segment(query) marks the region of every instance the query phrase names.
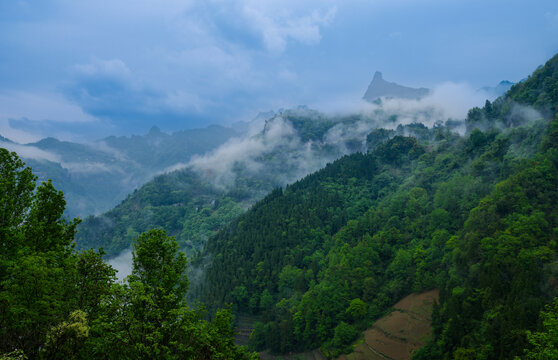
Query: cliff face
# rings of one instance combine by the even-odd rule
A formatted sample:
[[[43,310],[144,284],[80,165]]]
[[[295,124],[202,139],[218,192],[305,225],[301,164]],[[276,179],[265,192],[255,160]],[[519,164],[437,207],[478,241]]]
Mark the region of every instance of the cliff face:
[[[381,73],[377,71],[365,94],[362,99],[372,102],[381,97],[411,99],[419,99],[429,94],[430,90],[426,88],[413,88],[404,86],[384,80]]]

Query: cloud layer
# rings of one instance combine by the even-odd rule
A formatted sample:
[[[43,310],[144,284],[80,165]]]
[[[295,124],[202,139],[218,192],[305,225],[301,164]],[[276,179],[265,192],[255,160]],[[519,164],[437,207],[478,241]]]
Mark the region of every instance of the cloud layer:
[[[340,103],[350,96],[361,97],[375,69],[392,74],[391,80],[404,84],[429,87],[448,81],[455,83],[469,82],[474,88],[495,84],[504,79],[519,81],[558,50],[557,3],[549,0],[532,3],[511,2],[502,7],[500,1],[434,1],[286,0],[219,0],[197,1],[190,0],[50,1],[19,0],[0,2],[0,133],[20,139],[62,133],[69,137],[77,132],[97,137],[110,134],[143,133],[155,123],[167,131],[249,119],[259,112],[294,107],[299,104],[325,104]],[[93,121],[99,129],[95,133],[89,125]],[[8,117],[4,104],[10,108]]]

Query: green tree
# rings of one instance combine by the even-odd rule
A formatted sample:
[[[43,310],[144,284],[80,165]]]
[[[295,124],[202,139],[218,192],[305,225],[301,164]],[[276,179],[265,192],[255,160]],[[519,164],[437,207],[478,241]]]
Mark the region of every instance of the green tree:
[[[183,253],[178,251],[178,245],[175,239],[166,235],[165,230],[152,230],[139,236],[135,243],[132,274],[127,278],[129,284],[113,286],[111,295],[104,298],[100,318],[91,328],[91,332],[101,339],[91,339],[94,357],[117,359],[184,359],[253,359],[256,355],[236,346],[233,341],[232,315],[229,310],[218,310],[212,322],[204,320],[205,312],[201,309],[191,309],[187,307],[185,297],[188,286],[188,280],[185,274],[186,266],[186,259]]]
[[[89,328],[86,313],[80,310],[76,310],[69,315],[68,321],[65,321],[58,325],[52,327],[46,337],[46,342],[42,350],[42,357],[49,359],[70,359],[75,358],[83,346],[89,334]]]
[[[334,345],[338,348],[342,348],[342,347],[351,343],[357,337],[359,333],[354,326],[351,325],[344,322],[342,322],[334,328],[334,336],[333,341]]]
[[[72,243],[78,219],[68,222],[63,217],[65,202],[63,194],[55,189],[50,181],[40,185],[35,192],[35,178],[29,168],[14,154],[0,148],[0,216],[0,324],[0,351],[5,353],[21,349],[24,354],[33,358],[37,358],[46,339],[46,334],[52,327],[62,322],[71,310],[74,292],[73,281],[75,258],[72,253]]]
[[[346,309],[346,313],[350,316],[351,320],[356,321],[363,319],[366,316],[367,312],[367,306],[365,302],[358,298],[356,298],[352,300],[351,301],[348,308]]]
[[[547,306],[545,311],[541,311],[540,316],[542,320],[543,330],[539,332],[535,332],[527,331],[527,337],[532,349],[525,350],[525,354],[524,359],[535,360],[545,360],[558,359],[558,298],[556,298],[552,304]]]
[[[186,266],[187,262],[184,253],[180,252],[176,240],[172,237],[168,237],[164,230],[157,229],[149,231],[140,235],[134,245],[135,249],[133,253],[133,269],[131,274],[128,279],[129,284],[140,283],[145,287],[145,291],[151,295],[154,303],[157,307],[164,311],[168,311],[184,304],[185,300],[185,295],[188,288],[188,280],[185,274]]]

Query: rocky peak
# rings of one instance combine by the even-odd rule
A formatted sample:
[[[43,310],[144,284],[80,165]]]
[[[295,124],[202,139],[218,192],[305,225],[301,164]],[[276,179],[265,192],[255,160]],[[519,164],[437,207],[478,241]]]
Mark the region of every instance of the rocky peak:
[[[363,97],[366,101],[373,102],[382,97],[389,98],[418,99],[422,98],[430,93],[430,90],[425,88],[413,88],[404,86],[383,80],[382,72],[376,71],[372,81]]]

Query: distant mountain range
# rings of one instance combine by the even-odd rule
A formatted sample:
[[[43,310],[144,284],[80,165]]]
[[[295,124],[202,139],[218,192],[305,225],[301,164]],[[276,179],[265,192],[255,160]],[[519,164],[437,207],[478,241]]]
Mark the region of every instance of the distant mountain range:
[[[39,177],[40,182],[51,178],[56,188],[64,191],[67,202],[66,213],[69,217],[99,214],[115,206],[134,190],[151,180],[154,176],[187,164],[194,155],[202,155],[217,148],[232,138],[244,136],[254,130],[260,131],[266,121],[278,116],[285,116],[296,128],[299,117],[306,118],[310,112],[305,106],[300,106],[296,109],[261,112],[251,121],[232,124],[230,128],[214,125],[205,128],[181,131],[170,134],[165,133],[155,126],[146,135],[112,136],[87,144],[69,142],[47,137],[35,143],[19,144],[0,135],[0,146],[17,152]],[[426,88],[411,88],[384,80],[381,72],[376,72],[363,98],[371,103],[383,98],[420,99],[429,94],[430,90]],[[316,141],[314,132],[323,130],[317,128],[321,121],[313,122],[302,121],[297,131],[303,141]],[[505,93],[514,83],[503,81],[494,87],[485,87],[478,89],[496,97]],[[337,155],[361,150],[357,141],[354,149],[340,151]],[[327,129],[338,121],[330,118],[325,120]],[[337,129],[343,133],[348,130],[337,123]],[[328,136],[337,136],[334,131]],[[351,147],[350,142],[342,146]]]
[[[181,131],[170,134],[165,133],[156,127],[152,128],[148,134],[117,137],[113,136],[87,144],[83,144],[57,140],[53,138],[46,138],[34,143],[19,144],[0,136],[0,146],[16,152],[30,166],[41,182],[51,178],[56,188],[63,191],[67,202],[66,213],[69,217],[82,217],[103,212],[115,206],[130,193],[157,175],[178,164],[188,162],[192,156],[203,154],[221,145],[231,138],[239,135],[238,131],[217,125],[213,125],[206,128]]]
[[[384,80],[381,72],[376,71],[372,81],[362,99],[373,102],[383,97],[388,98],[416,99],[420,99],[426,96],[430,93],[430,90],[426,88],[413,88],[404,86],[391,82],[386,81]]]
[[[484,86],[478,90],[483,91],[487,93],[495,98],[504,95],[515,83],[511,82],[507,80],[502,80],[498,85],[494,86]]]
[[[373,78],[366,91],[363,97],[363,99],[369,102],[376,102],[382,98],[386,98],[411,99],[418,100],[430,94],[432,90],[425,88],[414,88],[401,85],[384,80],[381,72],[376,71]],[[505,94],[515,83],[511,82],[507,80],[503,80],[495,86],[485,86],[478,89],[478,91],[484,92],[489,96],[494,99]]]

